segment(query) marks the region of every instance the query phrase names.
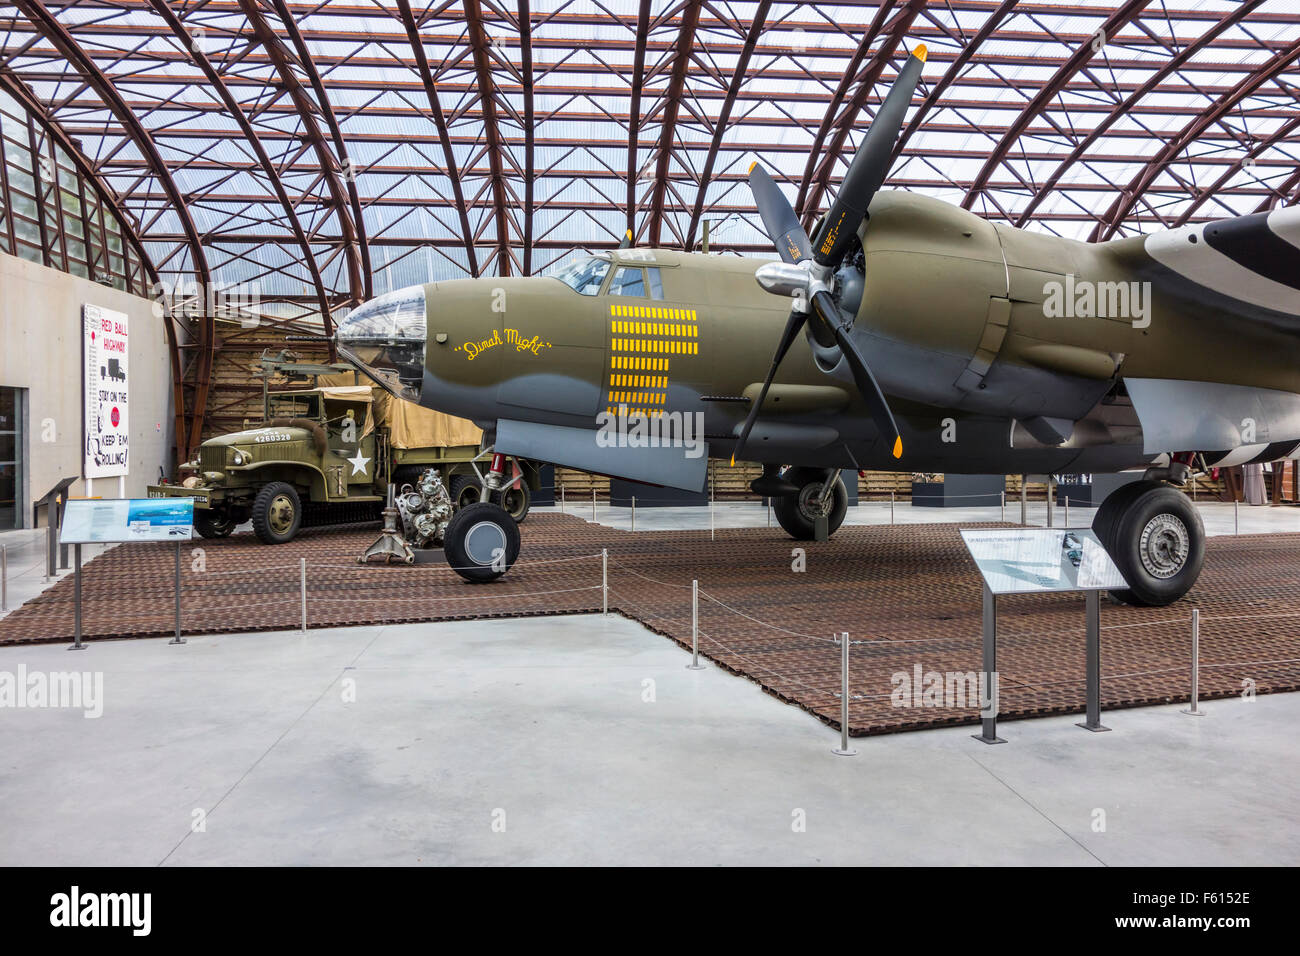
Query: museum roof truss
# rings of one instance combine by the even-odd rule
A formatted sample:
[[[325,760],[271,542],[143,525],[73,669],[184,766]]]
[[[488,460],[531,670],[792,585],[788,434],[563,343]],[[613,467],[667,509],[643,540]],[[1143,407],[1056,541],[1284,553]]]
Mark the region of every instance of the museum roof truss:
[[[1292,0],[1054,0],[885,0],[879,3],[707,2],[700,0],[347,0],[303,3],[292,0],[20,0],[0,6],[0,76],[23,86],[113,199],[157,280],[169,288],[252,286],[263,318],[293,328],[329,328],[345,310],[371,295],[428,279],[541,273],[578,249],[613,248],[630,227],[639,243],[698,249],[708,221],[713,251],[769,254],[746,184],[748,165],[761,158],[809,228],[834,194],[853,150],[910,49],[924,42],[929,58],[886,187],[925,192],[1014,225],[1093,241],[1273,208],[1300,199],[1300,12]],[[215,351],[242,331],[219,317],[201,316],[186,360],[193,402],[202,397]]]

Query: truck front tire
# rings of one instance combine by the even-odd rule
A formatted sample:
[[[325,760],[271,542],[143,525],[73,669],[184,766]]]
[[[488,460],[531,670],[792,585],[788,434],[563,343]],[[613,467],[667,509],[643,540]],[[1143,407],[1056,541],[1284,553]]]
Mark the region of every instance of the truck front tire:
[[[282,544],[292,540],[301,528],[302,520],[302,505],[298,494],[292,486],[283,482],[272,482],[260,489],[255,498],[251,518],[254,530],[261,541],[268,544]]]
[[[234,518],[228,514],[209,511],[201,513],[197,512],[194,519],[194,528],[204,539],[216,539],[228,537],[233,531],[237,524]]]

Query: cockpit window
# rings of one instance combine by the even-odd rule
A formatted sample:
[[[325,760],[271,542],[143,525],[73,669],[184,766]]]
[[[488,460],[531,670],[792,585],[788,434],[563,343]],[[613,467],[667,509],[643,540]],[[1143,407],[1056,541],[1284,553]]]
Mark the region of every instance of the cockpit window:
[[[643,271],[640,267],[631,267],[621,266],[615,272],[608,291],[609,295],[645,297],[646,293]]]
[[[593,257],[582,260],[578,260],[561,269],[555,276],[571,288],[583,295],[596,295],[599,291],[603,281],[610,267],[609,260]]]

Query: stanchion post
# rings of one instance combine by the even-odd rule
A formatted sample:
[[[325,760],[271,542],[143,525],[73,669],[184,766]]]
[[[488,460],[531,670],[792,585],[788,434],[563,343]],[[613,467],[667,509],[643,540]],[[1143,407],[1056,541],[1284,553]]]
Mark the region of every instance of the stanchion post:
[[[181,600],[181,545],[179,540],[175,542],[174,559],[174,636],[168,645],[177,645],[186,643],[181,634],[181,613],[182,607]]]
[[[1063,502],[1064,506],[1063,519],[1063,527],[1067,529],[1070,527],[1069,516],[1069,498],[1067,494],[1064,498]]]
[[[560,504],[561,512],[564,513],[565,511],[565,489],[563,484],[561,484],[560,489]]]
[[[1049,475],[1049,479],[1046,485],[1046,527],[1051,528],[1055,527],[1054,526],[1055,486]]]
[[[896,492],[891,489],[890,496],[890,526],[894,525],[895,521],[895,504]]]
[[[594,487],[592,489],[592,520],[594,524],[597,519],[597,512],[596,491]]]
[[[767,527],[771,528],[772,509],[771,498],[769,497],[765,499],[766,503],[766,517]]]
[[[608,610],[608,554],[607,549],[602,549],[602,583],[601,587],[602,591],[602,616],[607,616]]]
[[[840,746],[834,749],[833,754],[844,756],[854,755],[858,752],[849,746],[849,720],[848,713],[849,691],[849,636],[848,632],[842,632],[839,637],[839,642],[841,646],[841,719],[841,735]]]
[[[81,543],[73,545],[75,566],[74,577],[74,644],[67,649],[72,650],[84,650],[85,646],[82,641],[83,624],[82,605],[82,566]]]
[[[636,501],[635,496],[631,496],[631,504],[630,517],[631,523],[630,528],[631,532],[635,532]]]
[[[1006,518],[1005,512],[1006,504],[1006,493],[1004,489],[1000,494],[1000,510],[1001,508],[1000,521],[1005,524]]]
[[[709,505],[710,525],[710,529],[711,541],[715,539],[715,523],[713,502],[712,493],[711,493]]]
[[[7,578],[8,570],[7,547],[0,544],[0,611],[8,611],[7,598]]]
[[[1027,499],[1025,475],[1021,474],[1021,478],[1019,491],[1020,503],[1020,526],[1023,527],[1027,525]]]
[[[306,560],[303,556],[300,560],[300,590],[301,612],[301,632],[306,635],[308,622],[307,609],[307,589]]]
[[[1239,501],[1234,497],[1234,536],[1239,536]]]
[[[1191,687],[1189,707],[1181,712],[1193,716],[1206,716],[1199,708],[1199,609],[1193,608],[1192,612],[1191,627]]]
[[[698,580],[694,579],[692,583],[692,660],[687,669],[698,670],[705,668],[699,663],[698,646]]]

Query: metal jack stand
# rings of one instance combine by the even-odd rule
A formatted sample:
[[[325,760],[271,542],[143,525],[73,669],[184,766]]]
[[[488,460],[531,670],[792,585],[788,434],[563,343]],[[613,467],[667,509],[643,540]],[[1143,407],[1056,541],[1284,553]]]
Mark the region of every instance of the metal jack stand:
[[[380,557],[385,564],[397,563],[414,564],[415,554],[398,528],[398,513],[395,503],[395,488],[391,483],[388,487],[387,502],[382,514],[384,524],[380,537],[356,560],[360,564],[368,564],[372,557]]]

